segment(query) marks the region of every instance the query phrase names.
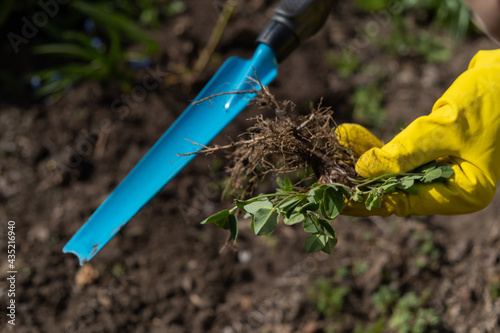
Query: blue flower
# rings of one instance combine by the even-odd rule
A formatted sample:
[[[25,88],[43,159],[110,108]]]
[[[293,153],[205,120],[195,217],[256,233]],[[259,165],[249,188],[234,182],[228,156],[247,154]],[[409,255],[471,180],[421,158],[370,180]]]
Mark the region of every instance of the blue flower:
[[[130,65],[132,69],[138,69],[143,68],[150,67],[151,63],[151,59],[148,57],[143,57],[143,58],[135,60],[130,61]]]
[[[102,50],[104,47],[104,45],[102,41],[99,37],[93,37],[91,40],[91,46],[95,48],[95,49]]]
[[[37,75],[33,75],[30,80],[30,84],[32,88],[36,90],[37,89],[40,87],[41,83],[41,77]]]

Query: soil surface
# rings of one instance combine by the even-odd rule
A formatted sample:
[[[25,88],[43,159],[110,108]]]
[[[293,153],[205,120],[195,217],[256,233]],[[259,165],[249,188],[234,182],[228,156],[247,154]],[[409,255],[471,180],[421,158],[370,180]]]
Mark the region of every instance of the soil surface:
[[[388,286],[402,294],[428,295],[422,307],[432,309],[441,317],[438,332],[500,332],[500,264],[500,196],[496,197],[489,207],[477,213],[461,216],[339,218],[335,221],[339,242],[332,255],[306,253],[304,248],[305,234],[301,229],[280,225],[271,237],[255,237],[247,224],[240,226],[240,236],[234,248],[226,247],[227,232],[198,222],[231,203],[221,198],[224,177],[223,166],[229,162],[223,157],[197,157],[109,242],[91,262],[81,269],[75,256],[61,253],[63,246],[184,109],[226,58],[235,55],[249,58],[254,50],[253,41],[272,14],[272,6],[261,0],[239,2],[238,11],[227,27],[213,61],[190,87],[183,85],[177,69],[192,66],[217,20],[218,12],[213,1],[187,1],[187,11],[171,19],[154,35],[162,47],[163,56],[150,69],[158,74],[160,84],[143,99],[114,113],[110,105],[123,94],[112,85],[85,84],[70,91],[53,105],[36,104],[26,108],[3,103],[0,114],[0,249],[3,257],[0,263],[1,332],[267,332],[352,332],[355,327],[368,327],[384,316],[373,305],[373,296],[381,286]],[[326,53],[353,39],[374,18],[346,4],[335,10],[324,29],[280,65],[278,79],[269,87],[278,99],[291,99],[305,112],[311,102],[332,106],[338,123],[351,120],[353,90],[367,78],[357,75],[342,80],[327,60]],[[387,141],[405,124],[429,112],[434,102],[467,66],[469,60],[479,49],[491,49],[495,46],[484,37],[478,36],[453,49],[454,58],[446,64],[429,65],[417,56],[392,57],[369,45],[360,51],[361,61],[384,67],[388,74],[382,83],[386,95],[383,104],[390,116],[385,124],[374,131]],[[12,298],[8,296],[7,221],[15,221],[16,252],[15,327],[6,323],[6,305]],[[325,280],[334,288],[341,286],[348,288],[340,310],[330,316],[319,310],[312,287]],[[218,144],[226,143],[252,124],[247,119],[259,113],[257,107],[249,107],[215,139]],[[132,87],[141,85],[148,72],[142,69]],[[382,332],[392,332],[386,325]]]

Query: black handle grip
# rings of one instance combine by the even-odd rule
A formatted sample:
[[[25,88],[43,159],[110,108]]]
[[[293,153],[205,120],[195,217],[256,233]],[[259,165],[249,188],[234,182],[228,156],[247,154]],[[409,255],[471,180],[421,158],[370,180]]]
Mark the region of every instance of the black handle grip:
[[[279,62],[283,61],[302,42],[316,33],[324,24],[330,12],[334,0],[282,0],[275,10],[275,13],[272,19],[257,38],[257,42],[266,44],[271,47],[276,54]]]

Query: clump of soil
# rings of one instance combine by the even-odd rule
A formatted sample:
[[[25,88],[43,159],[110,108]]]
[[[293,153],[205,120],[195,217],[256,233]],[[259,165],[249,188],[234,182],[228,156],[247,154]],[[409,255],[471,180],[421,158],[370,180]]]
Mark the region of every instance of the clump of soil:
[[[241,197],[245,197],[253,192],[258,184],[262,182],[268,174],[284,175],[296,172],[303,172],[315,181],[322,183],[339,183],[349,186],[353,185],[349,179],[358,178],[354,167],[356,159],[350,148],[339,143],[339,138],[335,132],[337,125],[333,118],[333,112],[331,108],[322,106],[320,101],[318,106],[310,105],[310,114],[302,115],[297,115],[295,111],[296,105],[290,100],[279,101],[272,95],[267,87],[261,85],[261,89],[254,101],[260,108],[269,109],[275,114],[274,118],[266,119],[261,115],[254,118],[255,124],[244,133],[239,136],[239,140],[225,146],[218,146],[206,147],[202,152],[211,153],[221,150],[234,149],[230,155],[231,164],[227,169],[230,175],[229,184],[232,194],[240,193]]]

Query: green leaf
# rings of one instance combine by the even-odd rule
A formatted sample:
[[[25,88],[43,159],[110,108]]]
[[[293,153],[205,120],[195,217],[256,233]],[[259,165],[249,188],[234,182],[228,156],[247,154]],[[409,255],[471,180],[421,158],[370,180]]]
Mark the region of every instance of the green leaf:
[[[337,238],[328,238],[328,240],[324,247],[320,250],[328,254],[330,254],[332,253],[332,249],[336,246],[337,242]]]
[[[382,195],[383,194],[379,193],[377,189],[374,189],[370,191],[367,198],[365,202],[365,205],[368,210],[370,210],[373,208],[380,208],[381,203],[381,199]]]
[[[223,228],[226,229],[228,228],[227,223],[228,217],[230,213],[229,210],[223,210],[209,217],[201,222],[201,224],[205,224],[214,223],[218,226]]]
[[[422,180],[422,182],[427,183],[429,183],[436,180],[440,178],[443,172],[441,169],[437,168],[426,173]]]
[[[281,178],[277,178],[276,180],[279,187],[283,192],[290,192],[294,191],[294,187],[292,183],[286,175],[283,181]]]
[[[35,54],[62,54],[66,55],[71,56],[85,60],[94,60],[102,55],[96,50],[90,47],[86,48],[79,46],[75,44],[45,44],[33,48]]]
[[[411,194],[417,195],[418,193],[418,186],[416,185],[414,185],[408,188],[404,189],[405,191]]]
[[[346,198],[348,198],[352,197],[353,194],[351,190],[346,186],[339,186],[339,188]]]
[[[282,189],[285,187],[285,181],[282,179],[278,177],[277,179],[276,177],[276,182],[279,188]]]
[[[405,178],[402,178],[400,183],[398,184],[398,188],[401,189],[405,190],[412,187],[414,184],[415,180],[411,178],[407,177],[403,177]]]
[[[303,228],[305,232],[312,233],[317,233],[321,231],[317,224],[316,225],[315,219],[311,215],[307,215],[303,223]]]
[[[92,37],[85,33],[84,33],[77,31],[73,31],[69,30],[71,31],[65,31],[61,33],[61,37],[65,40],[70,41],[76,41],[83,45],[87,47],[92,47]]]
[[[323,185],[315,184],[317,186],[313,186],[311,190],[310,190],[308,194],[308,198],[309,202],[314,203],[320,203],[320,202],[323,198],[324,191],[326,190],[327,186]]]
[[[267,209],[271,209],[273,208],[273,204],[268,200],[258,200],[260,201],[255,201],[243,206],[243,210],[251,214],[251,215],[255,215],[258,210],[263,208]]]
[[[290,217],[293,214],[296,207],[302,203],[303,198],[292,198],[292,199],[285,202],[279,205],[279,208],[284,216],[286,217]]]
[[[237,218],[234,214],[230,214],[228,217],[228,226],[231,233],[232,238],[234,242],[236,241],[238,234],[238,223]]]
[[[72,85],[74,81],[71,79],[63,79],[59,80],[56,80],[48,83],[44,83],[35,93],[36,96],[40,97],[48,95],[51,95],[62,91],[66,89]]]
[[[322,250],[328,243],[330,239],[329,237],[323,234],[316,233],[309,236],[306,240],[306,251],[309,253],[317,252]]]
[[[363,197],[363,192],[356,188],[354,193],[352,194],[351,198],[356,202],[363,202],[364,198]]]
[[[305,218],[304,214],[298,213],[292,214],[289,218],[285,216],[284,219],[284,223],[287,225],[293,225],[304,221],[305,219]]]
[[[279,221],[279,215],[275,208],[258,208],[253,215],[254,227],[254,233],[257,235],[265,235],[270,233],[274,231]]]
[[[344,204],[344,197],[341,191],[332,187],[328,187],[324,192],[323,201],[322,206],[321,204],[322,213],[326,218],[333,219],[340,214],[343,208]]]
[[[301,207],[299,211],[301,213],[305,213],[308,211],[318,211],[319,207],[319,204],[314,202],[309,202]]]
[[[246,200],[241,200],[235,199],[234,201],[235,205],[239,208],[238,209],[245,211],[244,206],[257,201],[264,201],[268,199],[264,198],[263,198],[259,196]]]
[[[438,168],[442,171],[441,178],[443,178],[443,180],[450,178],[454,173],[454,172],[453,168],[447,165],[439,165]]]
[[[331,223],[326,220],[322,219],[318,219],[318,223],[319,223],[323,230],[323,233],[327,235],[329,237],[333,239],[336,239],[336,233],[334,228]]]
[[[415,169],[415,172],[420,173],[427,173],[435,169],[436,169],[437,165],[438,164],[434,161],[432,161],[419,167]]]
[[[115,67],[122,61],[124,56],[123,51],[121,45],[121,39],[120,35],[117,30],[108,28],[107,27],[107,32],[109,39],[109,47],[108,56],[105,58],[110,67]],[[118,68],[115,69],[118,70]]]
[[[125,16],[112,11],[103,5],[96,5],[81,1],[74,0],[70,5],[80,12],[89,16],[98,23],[104,25],[108,30],[114,30],[119,31],[124,35],[133,40],[137,41],[146,46],[146,53],[150,54],[158,51],[159,48],[156,42],[142,29],[132,20]]]
[[[382,185],[386,185],[395,183],[396,181],[397,183],[397,177],[392,177],[385,179],[385,180]]]
[[[398,187],[399,183],[395,182],[397,183],[392,183],[384,185],[383,185],[380,187],[383,191],[385,193],[390,193],[392,192]]]

